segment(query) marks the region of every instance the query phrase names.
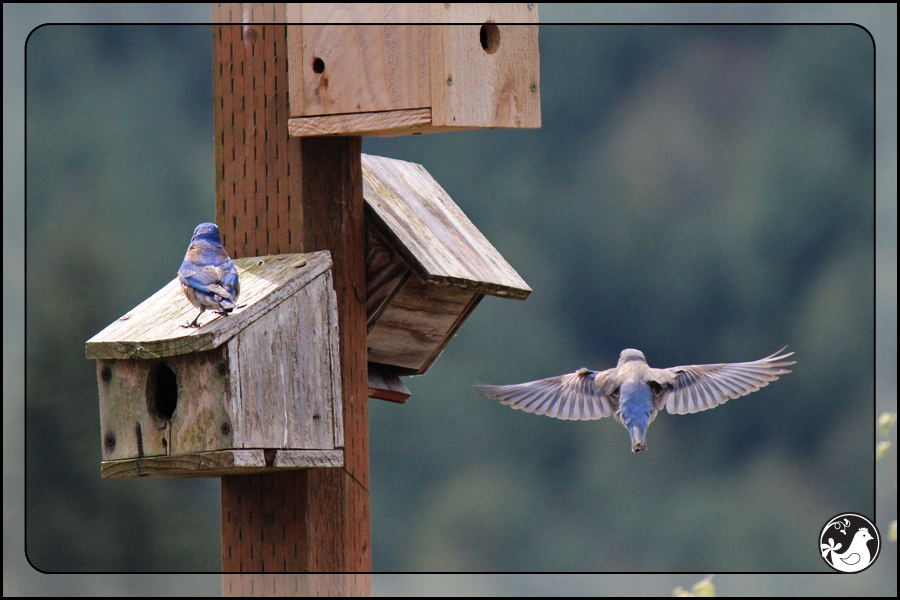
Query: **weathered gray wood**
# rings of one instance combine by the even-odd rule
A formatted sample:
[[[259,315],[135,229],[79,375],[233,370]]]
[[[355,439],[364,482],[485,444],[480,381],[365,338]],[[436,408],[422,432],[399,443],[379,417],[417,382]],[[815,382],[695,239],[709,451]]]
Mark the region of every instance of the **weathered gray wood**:
[[[170,433],[166,420],[154,416],[147,406],[146,397],[149,368],[141,361],[115,360],[97,360],[97,373],[100,397],[101,440],[103,460],[113,460],[132,457],[166,455],[168,451]],[[130,396],[140,401],[123,402],[118,399]]]
[[[169,358],[161,361],[174,372],[178,383],[178,402],[171,419],[163,421],[171,432],[168,455],[187,454],[225,449],[234,447],[233,417],[225,409],[224,399],[228,397],[229,381],[228,363],[229,354],[224,346],[210,351],[187,354],[183,356]],[[135,398],[131,396],[119,399],[122,404],[135,402]],[[148,361],[121,361],[141,364]]]
[[[277,310],[269,311],[245,329],[228,345],[230,356],[236,354],[240,393],[233,397],[235,447],[252,448],[334,448],[334,416],[331,408],[340,387],[334,388],[332,373],[332,346],[338,342],[332,335],[332,284],[329,270],[280,304]]]
[[[367,340],[369,361],[399,367],[398,374],[407,375],[424,373],[437,357],[483,295],[469,290],[452,287],[427,285],[411,277],[382,314],[377,324],[370,332]]]
[[[159,303],[144,302],[126,318],[95,336],[93,350],[101,353],[106,349],[135,344],[160,350],[161,358],[102,358],[97,360],[103,459],[111,464],[101,472],[115,477],[145,475],[148,468],[158,475],[176,475],[180,469],[234,473],[228,469],[253,466],[256,454],[218,454],[214,452],[258,449],[320,452],[338,450],[344,445],[337,305],[328,251],[304,255],[283,255],[237,261],[242,285],[250,287],[247,300],[238,317],[217,318],[202,329],[214,329],[224,337],[222,323],[242,325],[226,342],[213,349],[170,355],[172,347],[186,348],[182,338],[191,337],[197,332],[181,328],[188,315],[179,316],[174,326],[180,330],[167,339],[140,339],[151,331],[163,331],[150,308],[163,305],[165,289],[155,295]],[[284,465],[311,466],[315,456],[333,457],[316,466],[334,466],[333,454],[283,454]],[[112,465],[125,460],[140,460],[142,467],[126,464]],[[124,340],[113,338],[117,330]]]
[[[428,369],[483,296],[488,294],[525,300],[532,290],[468,219],[443,189],[420,164],[362,154],[363,188],[366,205],[367,241],[366,246],[368,361],[395,367],[397,375],[422,374]],[[382,395],[402,399],[402,395],[386,391]],[[373,397],[381,397],[376,384]]]
[[[370,398],[380,399],[397,403],[404,403],[412,394],[398,375],[395,368],[385,365],[370,362],[368,365],[368,394]]]
[[[399,254],[395,251],[374,226],[368,226],[366,232],[367,236],[366,247],[366,293],[367,327],[370,331],[388,304],[410,276],[411,272]],[[371,212],[371,208],[366,210],[367,214]]]
[[[224,475],[251,474],[315,467],[339,467],[343,465],[343,450],[285,450],[269,451],[261,449],[247,449],[245,450],[227,450],[171,456],[149,457],[136,459],[110,460],[101,462],[101,475],[105,478],[117,478],[154,476],[177,477],[219,477]]]
[[[457,206],[445,191],[421,165],[399,160],[362,154],[364,194],[367,205],[371,210],[371,221],[403,257],[414,272],[424,281],[435,284],[450,285],[481,293],[525,300],[532,290]]]
[[[197,314],[197,310],[184,297],[177,278],[93,337],[86,344],[86,358],[125,359],[151,359],[179,355],[216,348],[244,329],[319,275],[330,268],[332,264],[330,252],[322,251],[305,254],[287,254],[239,259],[234,260],[239,274],[241,288],[237,310],[224,318],[208,310],[200,320],[201,327],[193,329],[182,328]]]
[[[304,451],[278,450],[272,466],[277,469],[285,469],[315,467],[341,467],[344,463],[344,452],[337,449],[335,450],[308,450]]]
[[[332,281],[329,285],[331,300],[330,318],[331,330],[331,338],[339,343],[331,344],[330,364],[333,395],[332,412],[332,417],[334,425],[334,447],[339,448],[345,447],[343,404],[343,396],[341,378],[339,322],[338,299]]]

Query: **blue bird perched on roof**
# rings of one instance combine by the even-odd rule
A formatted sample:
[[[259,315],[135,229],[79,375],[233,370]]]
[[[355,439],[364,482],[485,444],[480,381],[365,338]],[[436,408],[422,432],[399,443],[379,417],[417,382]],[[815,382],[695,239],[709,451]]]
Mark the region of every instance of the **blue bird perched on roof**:
[[[214,223],[201,223],[195,229],[188,249],[183,262],[178,272],[178,277],[184,295],[193,306],[201,310],[194,320],[182,327],[200,327],[198,320],[206,309],[215,310],[222,316],[226,316],[235,309],[238,295],[240,291],[238,274],[235,266],[222,245],[218,228]]]
[[[493,386],[478,386],[481,394],[496,399],[513,408],[566,420],[592,420],[613,415],[629,432],[634,453],[646,450],[645,431],[663,407],[671,414],[686,414],[706,410],[758,390],[791,370],[783,368],[796,362],[785,360],[794,353],[781,354],[785,348],[765,358],[750,362],[682,366],[663,369],[650,368],[642,351],[628,348],[622,351],[616,368],[598,372],[583,368],[569,374],[520,384]]]

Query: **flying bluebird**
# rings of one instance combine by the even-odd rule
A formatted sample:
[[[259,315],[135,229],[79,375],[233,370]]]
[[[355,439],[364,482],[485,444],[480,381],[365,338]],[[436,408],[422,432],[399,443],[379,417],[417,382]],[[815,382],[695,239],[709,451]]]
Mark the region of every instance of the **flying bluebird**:
[[[219,231],[215,223],[201,223],[195,229],[188,249],[183,262],[178,272],[178,276],[184,295],[193,306],[201,310],[192,322],[182,327],[200,327],[198,320],[206,309],[216,310],[220,315],[225,316],[235,308],[240,289],[237,270],[221,243]]]
[[[767,357],[753,362],[681,366],[664,369],[650,368],[642,352],[633,348],[622,351],[616,368],[598,372],[583,368],[569,374],[520,384],[493,386],[479,386],[480,393],[517,409],[566,420],[593,420],[612,415],[629,430],[634,453],[646,450],[645,431],[663,407],[671,414],[683,414],[703,411],[758,390],[791,370],[783,368],[796,362],[785,360],[794,353],[781,354],[785,348]]]

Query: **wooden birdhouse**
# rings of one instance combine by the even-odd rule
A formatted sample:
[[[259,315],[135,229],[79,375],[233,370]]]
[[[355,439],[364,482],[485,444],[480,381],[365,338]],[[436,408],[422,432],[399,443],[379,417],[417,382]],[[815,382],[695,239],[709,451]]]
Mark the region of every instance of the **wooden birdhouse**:
[[[391,136],[477,128],[536,128],[541,126],[537,4],[328,4],[302,3],[287,5],[287,22],[304,25],[287,27],[289,103],[289,133],[293,136],[339,135]]]
[[[362,154],[363,192],[366,204],[366,292],[368,361],[381,371],[401,375],[420,375],[428,369],[485,294],[516,299],[526,299],[532,290],[421,165],[394,159]]]
[[[343,466],[343,432],[336,307],[329,251],[235,259],[241,286],[238,308],[228,316],[205,312],[197,329],[183,328],[198,311],[185,299],[176,279],[86,342],[86,357],[96,359],[100,398],[102,459],[102,477],[171,476],[216,476],[303,467]]]

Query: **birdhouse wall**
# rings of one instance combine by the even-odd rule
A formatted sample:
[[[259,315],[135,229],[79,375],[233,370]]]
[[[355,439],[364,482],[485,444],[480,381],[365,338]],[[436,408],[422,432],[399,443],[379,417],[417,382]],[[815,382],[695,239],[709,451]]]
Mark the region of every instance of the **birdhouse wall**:
[[[337,320],[331,285],[331,274],[329,270],[282,303],[277,310],[270,311],[239,334],[228,345],[231,369],[236,378],[226,408],[234,418],[235,447],[254,448],[330,449],[344,445],[340,405],[340,387],[337,353]]]
[[[288,22],[309,24],[288,27],[289,132],[295,136],[322,135],[354,135],[389,136],[477,128],[540,128],[540,94],[537,13],[536,4],[326,4],[302,3],[287,5]]]
[[[367,328],[370,332],[388,304],[406,281],[411,275],[411,271],[406,262],[392,247],[368,217],[366,231],[366,253],[365,257],[366,275],[366,292]]]

